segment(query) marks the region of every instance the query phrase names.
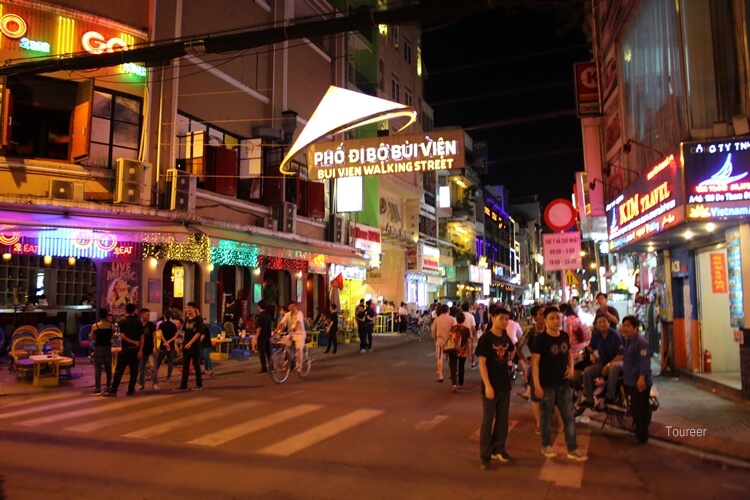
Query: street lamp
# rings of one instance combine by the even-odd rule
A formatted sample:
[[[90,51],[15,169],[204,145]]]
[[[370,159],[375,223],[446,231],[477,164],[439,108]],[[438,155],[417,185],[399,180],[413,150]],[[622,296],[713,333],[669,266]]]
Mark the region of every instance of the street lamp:
[[[297,119],[298,113],[290,109],[282,111],[282,121],[281,126],[283,133],[283,142],[287,144],[291,143],[293,136],[297,126]]]

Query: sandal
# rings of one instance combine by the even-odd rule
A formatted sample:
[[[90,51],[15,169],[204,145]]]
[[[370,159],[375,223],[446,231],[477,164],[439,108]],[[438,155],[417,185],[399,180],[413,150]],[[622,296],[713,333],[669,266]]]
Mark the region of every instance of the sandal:
[[[526,393],[518,392],[517,395],[525,400],[529,400],[530,399],[530,395],[524,394]]]

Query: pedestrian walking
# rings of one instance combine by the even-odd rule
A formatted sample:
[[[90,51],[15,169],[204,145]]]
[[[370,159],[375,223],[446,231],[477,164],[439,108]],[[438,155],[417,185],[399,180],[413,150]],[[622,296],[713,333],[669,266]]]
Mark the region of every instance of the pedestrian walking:
[[[544,309],[545,331],[536,335],[532,349],[532,375],[536,397],[541,399],[541,434],[542,454],[548,458],[557,456],[551,445],[550,426],[555,407],[558,408],[563,421],[565,439],[568,451],[567,458],[578,461],[584,461],[589,458],[578,450],[570,384],[569,380],[574,376],[574,366],[569,337],[562,329],[562,315],[557,307],[551,306]]]
[[[435,346],[437,370],[437,382],[444,382],[443,373],[444,345],[449,335],[451,329],[456,323],[456,319],[449,314],[450,310],[449,306],[443,304],[438,307],[438,315],[433,321],[431,327],[432,337],[435,342]]]
[[[142,356],[143,338],[144,332],[143,325],[137,315],[137,308],[135,304],[129,303],[125,307],[126,317],[119,324],[119,328],[121,344],[122,349],[118,356],[117,364],[110,389],[110,391],[103,394],[106,397],[116,397],[119,386],[124,373],[125,369],[129,368],[130,372],[130,377],[128,385],[127,395],[132,396],[135,390],[139,367],[139,360]]]
[[[378,314],[376,310],[376,302],[371,300],[366,302],[367,306],[365,310],[366,315],[365,319],[366,329],[366,347],[367,351],[372,350],[372,343],[373,335],[375,327],[375,319]]]
[[[147,368],[150,362],[153,370],[155,370],[158,352],[157,352],[155,339],[156,325],[150,319],[150,310],[147,308],[142,308],[140,312],[140,317],[143,330],[143,344],[141,348],[143,354],[139,356],[139,381],[138,390],[143,390],[145,385],[145,380]],[[157,390],[159,386],[154,381],[152,389]]]
[[[201,357],[205,370],[202,374],[210,376],[214,375],[213,368],[213,360],[211,359],[212,345],[212,341],[209,326],[204,322],[202,326],[201,347]]]
[[[173,371],[176,348],[175,345],[177,337],[177,326],[171,320],[171,314],[167,309],[162,316],[162,320],[158,326],[156,334],[159,341],[159,345],[155,368],[153,374],[153,383],[155,388],[157,388],[158,380],[158,372],[161,364],[166,358],[167,362],[167,374],[165,381],[169,382]]]
[[[355,318],[357,323],[358,333],[360,341],[360,352],[364,354],[367,350],[367,335],[366,314],[366,305],[364,299],[360,299],[359,303],[355,309]]]
[[[109,392],[112,381],[112,349],[113,326],[109,319],[109,311],[105,308],[100,308],[98,312],[99,317],[99,321],[92,326],[91,333],[91,337],[94,342],[94,351],[93,355],[95,374],[95,387],[92,393],[94,395],[101,395],[101,375],[103,367],[106,375],[106,380],[105,393]]]
[[[270,340],[273,328],[271,316],[267,310],[267,304],[265,300],[261,300],[257,303],[259,312],[256,318],[256,328],[255,335],[252,342],[252,347],[253,351],[258,352],[261,365],[260,373],[266,373],[271,359],[271,349]]]
[[[196,303],[191,301],[187,304],[185,309],[184,330],[184,337],[182,349],[182,354],[183,360],[181,382],[179,387],[173,390],[177,392],[184,392],[189,390],[188,385],[189,376],[191,361],[195,372],[196,390],[203,390],[203,382],[200,363],[201,353],[201,344],[203,333],[203,319],[198,313]]]
[[[465,364],[468,353],[469,345],[471,334],[470,330],[465,323],[467,315],[460,310],[455,317],[457,324],[452,327],[450,333],[452,335],[456,334],[459,341],[457,350],[449,352],[449,366],[453,392],[457,392],[459,388],[463,387],[465,371]]]
[[[492,306],[489,313],[492,320],[492,328],[479,338],[476,350],[482,382],[481,388],[483,411],[480,433],[480,456],[482,469],[489,469],[491,458],[507,464],[511,459],[506,450],[506,441],[508,432],[511,384],[509,367],[514,351],[514,345],[506,330],[511,313],[503,307]]]
[[[327,341],[327,347],[325,351],[326,354],[330,352],[333,354],[337,354],[338,343],[337,339],[338,329],[338,308],[336,304],[330,304],[330,312],[326,329]]]

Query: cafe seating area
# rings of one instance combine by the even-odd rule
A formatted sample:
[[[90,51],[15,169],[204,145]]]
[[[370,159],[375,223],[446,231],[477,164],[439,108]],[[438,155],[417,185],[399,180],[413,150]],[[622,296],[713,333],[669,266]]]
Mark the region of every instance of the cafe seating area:
[[[30,325],[23,325],[14,330],[11,337],[9,355],[10,359],[9,372],[15,375],[17,379],[27,380],[31,378],[35,386],[58,386],[60,371],[68,380],[73,378],[72,369],[75,365],[75,357],[71,343],[64,336],[62,331],[58,326],[46,325],[38,329]]]

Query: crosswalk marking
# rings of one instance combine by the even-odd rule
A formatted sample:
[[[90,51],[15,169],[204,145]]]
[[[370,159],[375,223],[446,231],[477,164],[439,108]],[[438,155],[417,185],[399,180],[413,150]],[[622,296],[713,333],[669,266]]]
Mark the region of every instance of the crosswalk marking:
[[[358,373],[351,375],[345,377],[345,379],[350,380],[362,378],[366,377],[370,375],[370,372],[358,372]]]
[[[538,476],[540,480],[553,483],[559,486],[564,486],[574,488],[581,488],[585,462],[578,462],[572,461],[566,458],[567,452],[567,447],[565,441],[564,432],[559,432],[553,446],[554,451],[558,453],[558,458],[552,459],[546,459],[544,464],[541,469]],[[590,440],[591,429],[577,428],[577,439],[578,451],[583,454],[587,454]]]
[[[303,404],[294,407],[222,429],[218,431],[188,442],[190,444],[209,446],[214,447],[240,437],[306,414],[314,411],[323,408],[323,405],[309,404]]]
[[[59,413],[21,422],[19,425],[30,427],[38,426],[69,419],[77,418],[106,412],[114,410],[119,410],[131,406],[148,403],[153,404],[157,403],[172,397],[173,396],[152,396],[147,398],[141,397],[132,397],[109,404],[102,404],[94,407],[63,413]]]
[[[88,432],[124,423],[132,422],[138,419],[148,418],[157,416],[174,411],[205,404],[215,401],[218,398],[196,398],[194,399],[188,399],[169,405],[161,405],[132,413],[120,415],[109,418],[97,420],[65,428],[65,430],[76,432]]]
[[[437,415],[432,419],[418,422],[414,427],[418,430],[429,431],[440,423],[449,417],[445,415]]]
[[[326,439],[355,426],[371,419],[383,413],[383,410],[365,409],[360,409],[338,418],[332,420],[269,446],[260,450],[258,453],[279,456],[289,456]]]
[[[473,441],[479,442],[480,438],[481,427],[475,431],[469,439]],[[517,420],[509,420],[508,431],[509,434],[511,431],[516,425],[519,421]]]
[[[0,419],[23,416],[44,411],[48,412],[52,410],[56,410],[67,407],[86,403],[99,401],[98,398],[89,397],[87,398],[82,398],[70,399],[46,405],[35,406],[21,410],[1,414]],[[35,404],[37,400],[29,402],[31,404]]]
[[[60,392],[58,393],[50,394],[38,397],[34,397],[33,399],[24,399],[17,401],[6,403],[0,404],[0,408],[6,409],[8,408],[25,405],[32,403],[44,402],[63,398],[67,398],[73,396],[79,396],[80,394],[68,392]]]
[[[236,412],[245,410],[262,404],[258,401],[248,401],[221,408],[217,408],[198,414],[190,415],[140,429],[123,435],[123,437],[145,439],[161,435],[178,428],[186,427],[229,415]]]

